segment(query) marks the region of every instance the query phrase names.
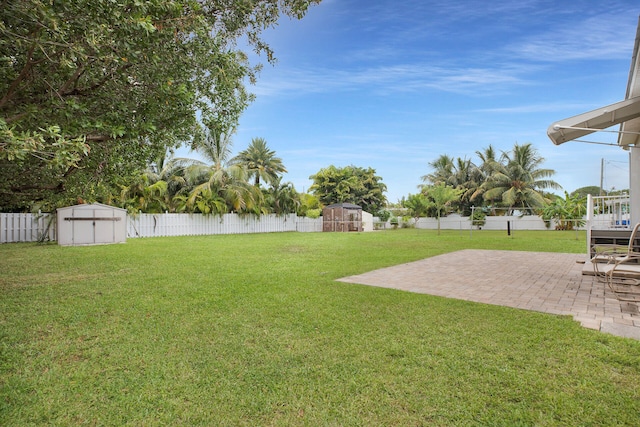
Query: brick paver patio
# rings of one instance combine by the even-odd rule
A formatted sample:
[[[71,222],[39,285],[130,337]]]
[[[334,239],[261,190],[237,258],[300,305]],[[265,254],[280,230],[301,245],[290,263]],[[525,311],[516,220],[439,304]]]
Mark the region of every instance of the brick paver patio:
[[[464,250],[340,279],[343,282],[390,288],[478,302],[562,315],[570,315],[585,327],[621,336],[640,339],[640,317],[637,304],[619,301],[614,293],[606,285],[593,276],[583,275],[585,255],[578,254],[480,250]]]

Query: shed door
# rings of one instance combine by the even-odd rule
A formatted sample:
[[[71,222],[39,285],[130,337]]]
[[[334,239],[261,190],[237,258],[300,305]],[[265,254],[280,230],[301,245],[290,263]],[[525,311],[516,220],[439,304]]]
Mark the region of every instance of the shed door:
[[[94,221],[90,219],[94,216],[93,210],[89,209],[74,209],[72,215],[73,218],[72,223],[72,241],[74,245],[94,244],[94,234],[93,230],[94,226]],[[75,218],[86,218],[86,220],[75,220]]]
[[[93,221],[94,227],[94,243],[100,244],[103,243],[114,243],[114,229],[115,225],[114,216],[114,211],[111,209],[96,209],[93,214],[97,221]],[[106,220],[99,220],[104,219]]]
[[[73,244],[80,245],[107,243],[112,243],[114,240],[114,231],[115,221],[111,220],[114,219],[113,210],[96,208],[97,209],[76,209],[73,213],[74,220],[72,221],[73,227]]]

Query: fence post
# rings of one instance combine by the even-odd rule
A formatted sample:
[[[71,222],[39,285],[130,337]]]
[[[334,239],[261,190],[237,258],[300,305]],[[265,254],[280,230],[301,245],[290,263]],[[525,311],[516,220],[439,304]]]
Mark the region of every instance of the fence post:
[[[591,251],[591,232],[593,224],[594,206],[594,200],[592,194],[587,194],[586,230],[586,244],[587,256],[590,257]]]

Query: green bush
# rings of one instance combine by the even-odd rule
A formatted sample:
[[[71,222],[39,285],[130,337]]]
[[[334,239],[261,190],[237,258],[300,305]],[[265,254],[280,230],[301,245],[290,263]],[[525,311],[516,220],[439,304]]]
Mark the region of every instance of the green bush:
[[[305,216],[309,218],[316,219],[320,217],[321,215],[321,209],[308,209]]]
[[[416,226],[411,222],[412,218],[412,217],[408,215],[406,215],[402,217],[402,222],[401,227],[404,228],[413,228]]]
[[[481,227],[485,225],[486,221],[486,213],[481,210],[474,210],[474,211],[471,217],[473,227],[474,226]]]
[[[392,213],[388,210],[384,209],[380,209],[376,214],[376,215],[380,220],[382,222],[386,222],[392,217]]]

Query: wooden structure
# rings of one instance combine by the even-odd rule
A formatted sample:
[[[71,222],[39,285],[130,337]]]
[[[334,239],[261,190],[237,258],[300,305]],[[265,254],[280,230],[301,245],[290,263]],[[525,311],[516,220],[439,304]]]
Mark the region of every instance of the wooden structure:
[[[96,203],[92,204],[83,204],[57,209],[57,239],[59,245],[70,246],[121,243],[126,242],[127,224],[127,213],[125,209]]]
[[[341,203],[337,204],[333,204],[325,207],[322,212],[323,220],[323,232],[338,232],[363,231],[362,220],[362,208],[357,205],[349,203]]]

